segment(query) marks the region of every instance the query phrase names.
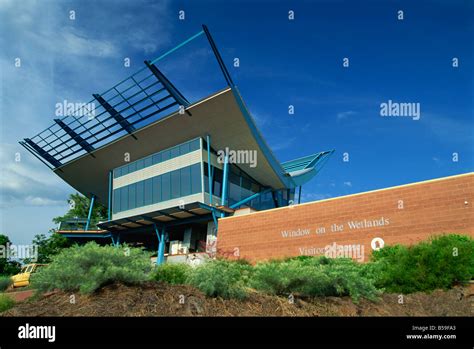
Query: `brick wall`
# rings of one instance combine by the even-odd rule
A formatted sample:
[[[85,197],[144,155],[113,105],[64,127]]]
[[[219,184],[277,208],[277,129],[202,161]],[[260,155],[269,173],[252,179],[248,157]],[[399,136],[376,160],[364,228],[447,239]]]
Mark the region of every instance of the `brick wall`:
[[[456,233],[474,236],[474,173],[460,175],[357,194],[243,215],[219,219],[217,246],[219,255],[231,257],[238,256],[254,261],[302,255],[319,255],[329,253],[330,256],[345,256],[367,261],[372,250],[371,244],[374,238],[381,238],[386,245],[399,243],[408,245],[424,240],[433,235],[445,233]]]

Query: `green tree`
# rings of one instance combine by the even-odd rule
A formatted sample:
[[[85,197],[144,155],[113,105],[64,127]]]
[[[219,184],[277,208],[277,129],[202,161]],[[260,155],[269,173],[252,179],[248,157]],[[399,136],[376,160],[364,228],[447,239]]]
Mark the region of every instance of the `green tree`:
[[[10,244],[11,242],[8,236],[0,234],[0,246],[2,246],[2,252],[6,254],[4,255],[0,255],[0,275],[13,275],[19,272],[20,268],[20,263],[16,261],[6,258],[7,248],[7,244]]]
[[[68,200],[69,206],[69,210],[65,215],[53,218],[53,222],[57,224],[63,221],[72,220],[80,218],[83,219],[87,218],[89,211],[90,203],[90,199],[78,193],[70,195]],[[91,217],[91,227],[95,227],[99,220],[107,220],[107,208],[95,201],[94,206]]]
[[[51,257],[56,255],[64,249],[69,247],[73,244],[70,240],[63,236],[52,231],[51,230],[52,235],[48,237],[44,234],[36,234],[33,240],[33,244],[38,246],[38,256],[37,263],[51,263]]]

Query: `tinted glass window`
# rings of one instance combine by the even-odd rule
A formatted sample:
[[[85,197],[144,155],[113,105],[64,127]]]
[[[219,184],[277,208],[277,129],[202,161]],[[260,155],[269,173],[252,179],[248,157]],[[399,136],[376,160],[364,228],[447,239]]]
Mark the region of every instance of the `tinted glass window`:
[[[113,213],[115,213],[121,211],[120,204],[120,193],[121,193],[120,189],[113,191]]]
[[[129,173],[129,166],[127,165],[123,167],[122,166],[121,175],[123,176]]]
[[[170,152],[171,151],[168,150],[164,151],[161,153],[162,161],[165,161],[170,159]]]
[[[178,157],[180,154],[180,147],[175,147],[171,149],[170,153],[170,157],[173,158]]]
[[[181,185],[181,196],[186,196],[191,194],[191,167],[187,167],[185,168],[180,169]]]
[[[171,198],[176,198],[180,197],[180,170],[176,170],[171,172]]]
[[[201,188],[201,164],[199,163],[191,166],[191,187],[192,193],[197,193],[202,191]]]
[[[144,161],[145,160],[141,159],[137,161],[136,162],[136,170],[139,170],[144,168]]]
[[[148,205],[152,204],[153,200],[153,187],[152,189],[153,179],[151,178],[146,180],[145,181],[144,187],[145,185],[144,191],[145,189],[144,198],[144,205]]]
[[[131,162],[128,166],[128,173],[130,173],[136,171],[136,164],[134,161],[132,164]]]
[[[157,153],[159,154],[155,154],[152,156],[152,160],[153,164],[157,164],[157,163],[161,162],[161,153]]]
[[[179,151],[180,155],[182,155],[186,154],[190,152],[190,144],[188,143],[186,143],[184,144],[179,147]]]
[[[200,148],[200,141],[201,140],[197,139],[192,141],[189,143],[189,149],[191,152]]]
[[[117,169],[116,169],[112,172],[114,172],[114,178],[116,178],[122,176],[122,170],[123,169],[119,168]]]
[[[128,209],[132,209],[136,208],[136,185],[135,183],[128,186],[128,200],[129,205]]]
[[[144,206],[144,181],[141,181],[136,183],[136,207],[139,207]]]
[[[240,186],[237,185],[233,183],[229,183],[229,199],[236,202],[240,201]]]
[[[170,173],[166,173],[161,176],[162,178],[162,201],[165,201],[170,199],[171,191]]]
[[[119,189],[118,189],[120,192],[120,210],[123,211],[128,210],[128,187],[126,186]]]
[[[150,156],[144,159],[144,167],[148,167],[152,165],[153,164],[152,161],[152,157]]]
[[[152,196],[153,203],[156,203],[162,201],[161,196],[161,176],[157,176],[153,178],[153,198]]]

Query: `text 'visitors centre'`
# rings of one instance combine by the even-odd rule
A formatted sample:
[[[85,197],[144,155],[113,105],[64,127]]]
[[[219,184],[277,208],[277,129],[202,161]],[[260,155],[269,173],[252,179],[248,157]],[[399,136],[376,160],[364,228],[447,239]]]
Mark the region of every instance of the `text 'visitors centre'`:
[[[19,142],[28,150],[76,190],[91,199],[90,216],[63,223],[57,232],[77,241],[93,240],[116,244],[124,242],[158,251],[157,263],[207,252],[215,245],[220,217],[286,206],[301,199],[301,186],[316,175],[333,151],[324,151],[282,163],[277,160],[260,133],[228,71],[207,28],[203,25],[203,30],[153,61],[146,61],[143,68],[102,94],[93,94],[94,116],[88,117],[87,104],[60,119],[55,119],[53,125],[36,135]],[[190,102],[164,74],[159,68],[160,61],[197,38],[206,36],[227,85],[221,90],[195,102]],[[97,201],[108,208],[108,220],[101,222],[91,221],[92,207]]]

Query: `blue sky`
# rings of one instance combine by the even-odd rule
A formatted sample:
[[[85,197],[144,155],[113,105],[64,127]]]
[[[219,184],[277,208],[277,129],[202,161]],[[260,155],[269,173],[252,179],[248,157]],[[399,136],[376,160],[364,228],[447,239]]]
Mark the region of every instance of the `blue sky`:
[[[473,171],[474,165],[473,65],[474,47],[474,6],[472,1],[228,1],[224,3],[213,1],[21,1],[2,0],[0,4],[0,233],[7,233],[15,243],[28,243],[35,234],[47,232],[53,226],[51,219],[67,211],[67,195],[74,191],[17,144],[18,140],[34,135],[53,123],[55,104],[66,99],[73,102],[88,102],[92,93],[102,92],[143,66],[143,60],[155,58],[199,31],[202,23],[207,24],[229,69],[260,129],[279,160],[284,161],[323,150],[336,149],[335,153],[321,173],[303,188],[304,200],[309,201]],[[225,84],[205,38],[201,37],[158,64],[189,100],[195,100],[222,88]],[[388,101],[420,103],[421,119],[416,121],[406,117],[380,117],[380,104]],[[131,58],[132,67],[123,67],[124,58]],[[404,20],[397,20],[397,10],[404,10]],[[185,10],[185,21],[178,19],[179,10]],[[294,10],[295,20],[288,20],[288,10]],[[453,57],[459,58],[459,67],[452,68]],[[288,105],[294,105],[295,115],[288,115]],[[233,67],[233,58],[240,58],[240,67]],[[459,162],[452,162],[452,153],[459,153]],[[342,67],[344,57],[349,58],[349,68]],[[342,161],[344,152],[349,153],[349,162]],[[21,67],[15,67],[15,58],[21,58]],[[71,9],[75,12],[76,20],[69,19]],[[22,160],[14,161],[18,152]]]

